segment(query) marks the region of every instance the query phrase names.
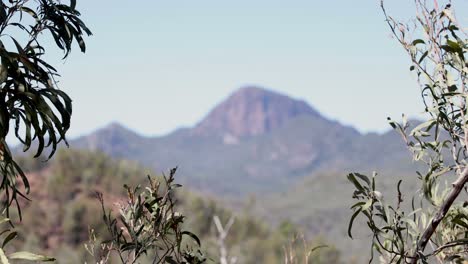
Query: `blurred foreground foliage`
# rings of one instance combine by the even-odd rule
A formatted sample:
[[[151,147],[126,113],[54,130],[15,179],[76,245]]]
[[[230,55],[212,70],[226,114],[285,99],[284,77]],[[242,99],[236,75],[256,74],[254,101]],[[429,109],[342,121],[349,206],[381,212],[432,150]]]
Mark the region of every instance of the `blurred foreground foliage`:
[[[401,123],[390,120],[390,125],[401,135],[404,142],[413,155],[413,159],[422,165],[422,169],[417,171],[419,186],[416,190],[402,191],[401,186],[406,185],[407,179],[403,179],[396,183],[395,197],[388,198],[380,190],[379,179],[376,173],[370,177],[359,173],[350,173],[348,178],[355,188],[353,197],[356,203],[351,207],[353,211],[350,221],[348,233],[351,238],[354,220],[359,216],[365,219],[372,234],[371,262],[376,252],[382,263],[468,263],[468,204],[466,200],[468,177],[468,63],[466,56],[468,49],[468,38],[463,25],[460,25],[451,1],[431,1],[415,0],[415,18],[409,23],[403,23],[387,14],[383,0],[381,5],[386,21],[393,35],[411,59],[410,71],[414,72],[421,90],[421,94],[426,120],[419,124],[411,124],[404,116]]]

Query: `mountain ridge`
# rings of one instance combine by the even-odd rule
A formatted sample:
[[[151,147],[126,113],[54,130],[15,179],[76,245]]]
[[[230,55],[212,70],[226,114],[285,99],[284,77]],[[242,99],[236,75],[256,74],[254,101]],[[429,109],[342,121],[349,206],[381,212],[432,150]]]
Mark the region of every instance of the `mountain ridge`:
[[[138,134],[119,124],[114,123],[90,134],[70,141],[72,147],[102,151],[114,157],[135,160],[160,172],[176,166],[180,167],[180,178],[184,183],[206,192],[225,195],[243,195],[251,193],[276,191],[293,184],[312,174],[331,169],[344,172],[365,169],[379,170],[384,169],[407,170],[414,168],[408,161],[408,153],[396,133],[390,132],[381,135],[375,134],[362,134],[354,128],[326,118],[304,101],[291,98],[282,94],[256,87],[245,87],[233,93],[218,105],[194,127],[177,130],[164,136],[146,137]],[[254,112],[250,117],[249,110]]]

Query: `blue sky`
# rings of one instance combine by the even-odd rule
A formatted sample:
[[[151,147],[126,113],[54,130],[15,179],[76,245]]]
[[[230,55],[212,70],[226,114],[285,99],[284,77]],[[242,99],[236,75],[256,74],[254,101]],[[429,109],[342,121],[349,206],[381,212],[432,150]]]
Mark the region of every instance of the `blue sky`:
[[[78,1],[78,8],[95,35],[88,39],[88,52],[80,55],[77,48],[65,63],[59,62],[57,66],[62,75],[60,86],[72,96],[75,105],[70,137],[87,133],[115,120],[144,135],[163,135],[181,126],[191,126],[205,116],[209,110],[235,90],[244,85],[257,85],[306,100],[327,117],[355,127],[363,132],[387,130],[386,116],[399,117],[403,112],[414,116],[422,111],[418,86],[408,69],[410,64],[402,49],[391,39],[377,0],[343,1],[287,0],[242,0],[230,1],[208,0],[177,0],[171,1],[149,0],[95,0]],[[388,11],[398,17],[408,18],[413,12],[413,0],[392,0]],[[454,2],[460,18],[467,5],[460,0]]]

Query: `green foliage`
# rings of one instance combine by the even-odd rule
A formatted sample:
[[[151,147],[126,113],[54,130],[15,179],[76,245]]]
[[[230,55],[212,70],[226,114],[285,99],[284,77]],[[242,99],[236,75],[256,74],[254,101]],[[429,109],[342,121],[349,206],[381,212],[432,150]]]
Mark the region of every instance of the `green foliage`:
[[[226,223],[233,217],[234,222],[230,229],[225,241],[226,246],[230,256],[237,258],[238,263],[284,263],[285,253],[285,248],[297,234],[304,233],[298,226],[288,221],[283,221],[276,227],[272,227],[259,219],[260,213],[257,209],[254,214],[247,211],[240,213],[227,209],[214,200],[188,193],[183,193],[178,196],[178,200],[181,201],[181,212],[186,215],[191,216],[186,220],[186,225],[190,227],[193,232],[199,234],[203,244],[203,250],[210,259],[219,260],[220,255],[217,241],[218,233],[213,222],[213,217],[217,215],[222,223]],[[326,263],[343,263],[340,252],[331,245],[328,248],[317,250],[309,258],[310,262],[315,264]],[[330,245],[329,242],[316,237],[315,239],[306,241],[309,248],[311,248],[321,245]]]
[[[18,197],[24,195],[17,187],[16,175],[19,175],[25,189],[29,193],[29,182],[22,170],[14,160],[5,139],[13,126],[16,138],[20,140],[24,146],[24,152],[30,148],[35,139],[38,143],[35,157],[39,157],[46,147],[51,147],[49,158],[53,155],[59,142],[65,141],[65,135],[70,126],[72,110],[71,100],[66,93],[57,88],[55,78],[58,74],[57,70],[43,59],[47,51],[42,44],[43,39],[38,36],[49,33],[57,46],[64,51],[66,58],[71,51],[73,42],[77,42],[81,50],[85,51],[84,35],[91,35],[90,31],[79,17],[80,13],[75,8],[77,1],[73,0],[67,5],[55,0],[41,0],[35,1],[19,0],[17,1],[3,1],[0,5],[0,140],[0,168],[3,178],[0,189],[4,191],[4,205],[8,216],[11,203],[15,202],[19,210]]]
[[[55,261],[55,258],[50,257],[36,254],[25,251],[18,251],[7,255],[5,252],[5,248],[16,238],[17,238],[18,234],[17,230],[10,230],[11,225],[9,224],[10,220],[6,218],[2,218],[0,221],[0,225],[4,228],[0,233],[3,238],[0,249],[0,263],[5,264],[9,264],[11,260],[22,260],[30,262],[32,261],[39,262],[46,262]]]
[[[67,5],[55,0],[19,0],[15,1],[1,1],[0,6],[0,171],[2,178],[0,189],[3,202],[1,214],[6,214],[8,220],[10,216],[10,206],[15,202],[19,218],[22,218],[19,199],[30,192],[30,183],[22,169],[14,159],[6,140],[12,127],[16,137],[23,145],[26,152],[36,140],[37,146],[35,157],[39,157],[47,147],[52,147],[48,157],[52,157],[61,141],[66,141],[65,135],[70,126],[72,110],[71,100],[66,93],[58,89],[55,79],[58,75],[57,70],[44,59],[47,50],[42,44],[43,40],[40,36],[47,32],[52,36],[57,47],[64,51],[66,59],[71,50],[73,42],[77,42],[82,52],[85,51],[84,35],[91,35],[90,31],[79,17],[80,13],[75,9],[77,1],[73,0]],[[3,250],[4,246],[17,236],[16,231],[12,232],[8,229],[1,233],[7,235],[0,251],[0,257],[1,263],[7,263],[11,260],[46,261],[52,261],[55,259],[23,251],[7,254]],[[25,190],[26,194],[20,189],[20,184]]]
[[[125,204],[121,204],[118,218],[113,217],[111,212],[106,210],[104,203],[103,195],[99,193],[98,197],[101,203],[104,222],[108,230],[110,240],[104,243],[104,247],[117,253],[122,263],[136,263],[144,255],[152,254],[154,259],[152,263],[186,263],[195,264],[202,263],[206,260],[203,256],[200,250],[194,250],[187,244],[183,246],[184,238],[188,238],[194,241],[199,248],[201,245],[200,239],[193,233],[182,228],[185,217],[175,210],[174,192],[180,185],[175,183],[174,180],[176,169],[172,169],[168,177],[164,177],[164,181],[160,182],[148,176],[149,184],[143,189],[139,186],[133,188],[126,185],[127,193],[127,200]]]
[[[106,230],[100,224],[102,220],[101,213],[101,209],[98,204],[94,201],[85,197],[78,197],[70,203],[66,206],[63,221],[63,231],[65,235],[65,242],[70,245],[77,246],[81,246],[83,242],[88,239],[88,231],[90,226],[98,228],[96,232],[102,233]]]
[[[125,190],[122,188],[122,184],[131,182],[137,184],[142,183],[142,180],[138,180],[136,175],[147,175],[150,171],[142,167],[138,163],[126,160],[113,160],[101,152],[89,152],[71,149],[61,149],[56,157],[51,162],[50,171],[50,175],[47,179],[47,188],[49,192],[55,199],[66,200],[72,199],[78,191],[87,191],[92,193],[98,186],[103,188],[101,191],[115,195],[122,195],[126,194]]]
[[[57,257],[61,263],[75,263],[89,260],[82,244],[87,241],[89,228],[93,227],[102,239],[109,239],[104,234],[108,231],[102,222],[101,208],[96,201],[95,192],[99,191],[108,194],[112,201],[119,201],[126,192],[122,187],[122,181],[134,185],[144,182],[144,177],[137,178],[137,175],[145,175],[149,171],[132,162],[123,160],[113,160],[104,154],[74,150],[61,149],[50,162],[42,163],[41,170],[35,171],[28,167],[24,168],[31,171],[30,177],[33,190],[31,196],[34,200],[22,206],[23,210],[23,221],[18,228],[21,234],[29,234],[27,238],[19,237],[14,244],[14,250],[32,249],[45,251]],[[30,246],[27,246],[30,235],[34,235],[40,243],[34,243]],[[31,156],[29,160],[25,158],[24,164],[34,164]]]
[[[468,212],[464,203],[456,201],[468,181],[467,151],[468,143],[468,121],[466,101],[468,93],[467,86],[468,64],[464,57],[468,50],[468,40],[457,23],[450,3],[440,8],[437,2],[431,7],[426,1],[416,1],[417,15],[413,25],[422,32],[415,31],[408,25],[400,23],[388,16],[382,3],[382,8],[393,34],[410,56],[412,63],[410,70],[416,72],[421,89],[422,97],[428,120],[408,131],[410,126],[406,119],[402,124],[393,121],[389,122],[402,136],[407,146],[413,154],[414,160],[421,162],[426,168],[425,172],[418,171],[421,188],[412,199],[412,212],[406,213],[403,207],[403,196],[407,195],[400,190],[401,180],[397,186],[396,204],[391,205],[376,188],[375,176],[371,179],[364,175],[356,173],[347,175],[356,189],[353,197],[359,201],[352,206],[353,212],[349,227],[349,236],[355,218],[360,215],[366,218],[368,227],[372,232],[372,246],[380,255],[381,262],[390,263],[416,263],[420,261],[426,264],[433,256],[440,261],[459,263],[467,258],[465,247],[467,243]],[[446,182],[455,179],[450,186]]]

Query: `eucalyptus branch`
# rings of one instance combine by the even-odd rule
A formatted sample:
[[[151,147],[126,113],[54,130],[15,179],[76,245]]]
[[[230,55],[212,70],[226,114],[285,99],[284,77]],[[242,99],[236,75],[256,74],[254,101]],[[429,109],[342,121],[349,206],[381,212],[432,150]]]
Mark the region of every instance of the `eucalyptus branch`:
[[[468,244],[468,240],[464,239],[465,240],[461,240],[448,243],[437,248],[430,254],[428,255],[425,256],[427,257],[439,254],[439,253],[448,248],[454,247],[462,245],[466,245]]]
[[[415,264],[418,261],[431,237],[433,235],[437,228],[444,218],[465,185],[468,181],[468,167],[465,168],[460,175],[456,181],[452,184],[452,188],[450,192],[438,211],[432,219],[430,223],[423,233],[417,245],[416,252],[413,259],[412,258],[411,264]]]
[[[137,263],[143,255],[152,254],[152,263],[176,263],[199,264],[204,263],[206,260],[200,250],[193,251],[191,247],[182,248],[182,244],[187,236],[193,240],[199,249],[201,244],[199,238],[194,234],[181,228],[185,217],[175,210],[176,202],[174,199],[174,192],[180,185],[174,183],[174,176],[177,169],[172,169],[168,177],[163,176],[161,182],[148,176],[148,185],[144,189],[140,186],[132,187],[125,185],[127,192],[127,203],[121,206],[119,211],[120,217],[116,218],[112,215],[111,211],[106,210],[101,193],[98,197],[102,210],[104,222],[111,238],[107,243],[113,243],[110,245],[116,245],[111,249],[118,254],[122,263]]]
[[[454,17],[450,0],[443,8],[436,0],[431,7],[428,1],[414,0],[417,12],[414,22],[415,28],[422,28],[420,36],[410,36],[410,26],[398,22],[389,16],[382,0],[380,4],[386,21],[393,35],[411,58],[410,71],[416,71],[418,83],[421,87],[421,95],[425,110],[429,117],[427,121],[416,126],[408,133],[408,124],[404,118],[402,125],[390,120],[391,126],[401,134],[407,146],[413,153],[413,160],[422,162],[427,168],[426,173],[417,172],[421,181],[419,201],[421,208],[416,210],[413,197],[413,212],[408,215],[401,211],[401,195],[398,184],[398,199],[396,208],[386,204],[376,189],[375,176],[370,179],[366,176],[358,173],[349,174],[348,178],[356,188],[353,197],[359,201],[352,208],[354,212],[350,220],[349,235],[355,218],[359,215],[365,216],[369,227],[373,233],[373,245],[379,253],[388,256],[387,260],[398,263],[405,262],[414,264],[421,260],[426,263],[428,257],[433,256],[442,261],[440,254],[444,249],[456,246],[465,237],[468,224],[468,213],[454,203],[468,181],[467,151],[468,145],[468,135],[466,110],[466,102],[468,94],[465,83],[468,75],[468,64],[465,58],[468,50],[468,39],[461,39],[457,32],[460,28]],[[442,177],[451,175],[458,176],[455,182],[441,191],[438,188],[442,182]],[[423,254],[429,242],[437,248],[430,254]],[[456,258],[464,258],[457,253]],[[460,253],[461,249],[452,249]]]

